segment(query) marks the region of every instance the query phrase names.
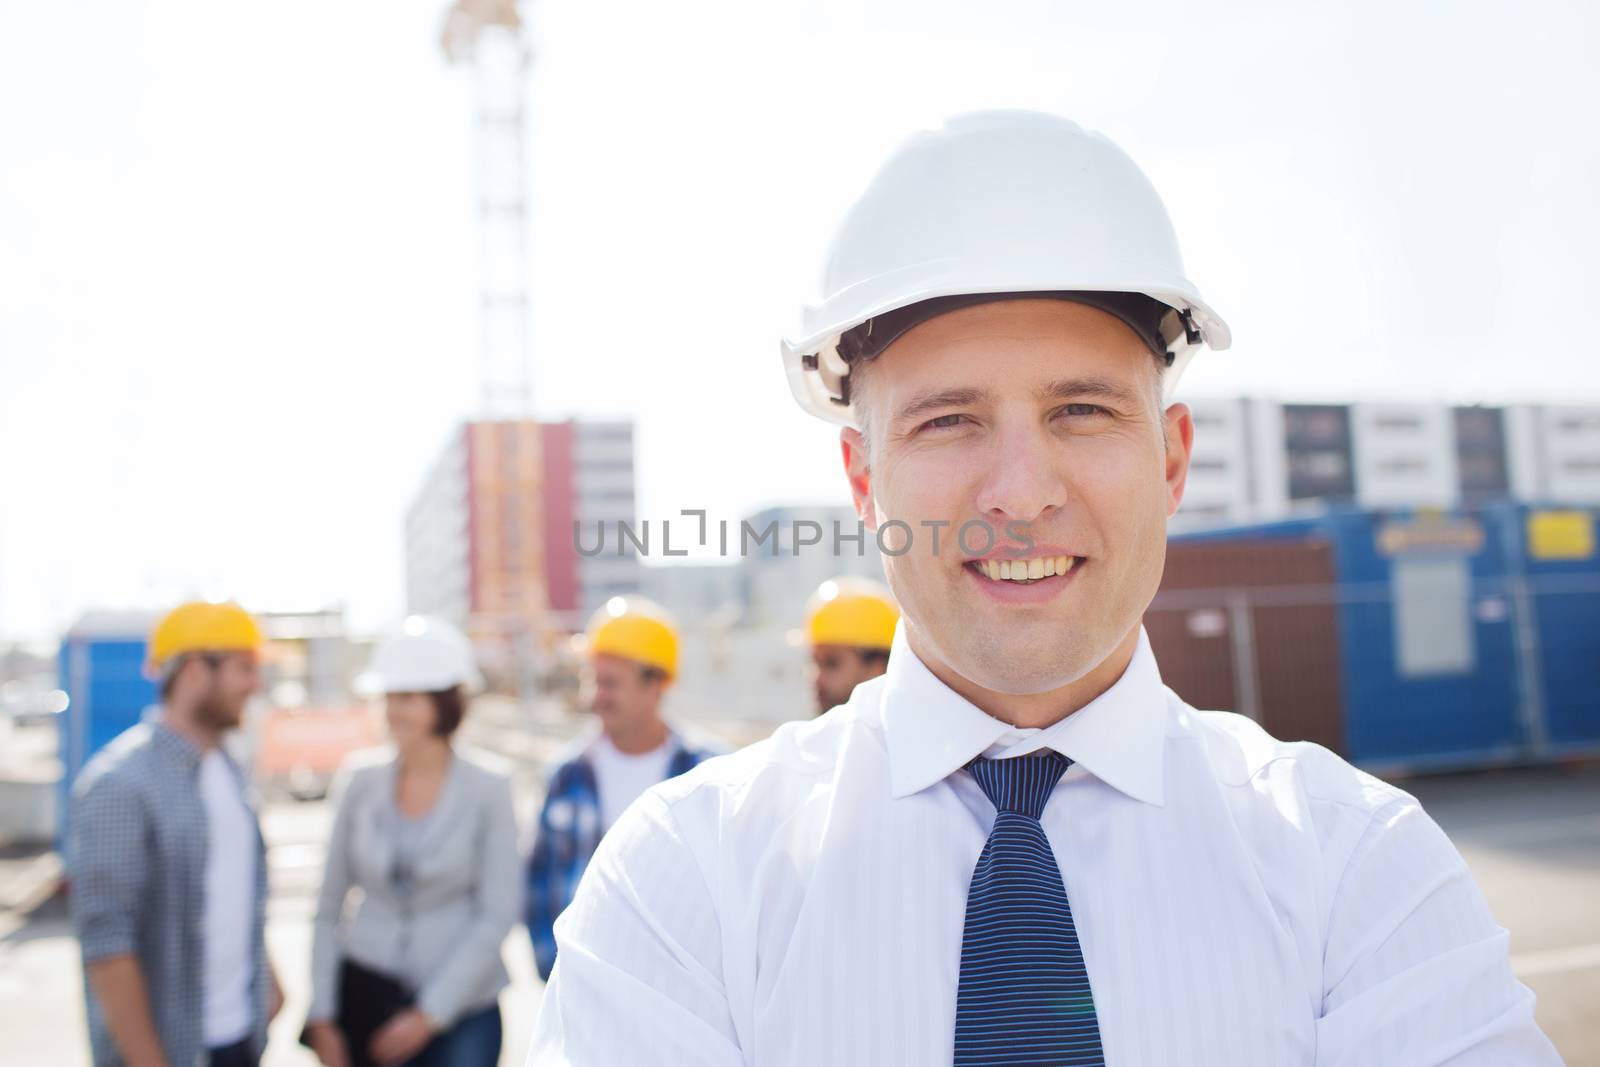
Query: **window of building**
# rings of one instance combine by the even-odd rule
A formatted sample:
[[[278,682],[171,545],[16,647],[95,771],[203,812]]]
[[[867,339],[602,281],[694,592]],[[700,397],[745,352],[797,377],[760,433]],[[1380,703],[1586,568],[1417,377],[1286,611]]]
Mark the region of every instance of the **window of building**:
[[[1469,501],[1507,496],[1508,492],[1508,474],[1503,456],[1484,453],[1467,453],[1458,456],[1458,468],[1463,498]]]
[[[1458,446],[1464,449],[1497,449],[1503,447],[1503,430],[1502,413],[1499,408],[1454,408],[1453,418]]]
[[[1348,452],[1330,449],[1313,449],[1291,452],[1288,459],[1290,498],[1296,500],[1322,498],[1337,501],[1350,500],[1354,495],[1353,473]]]
[[[1374,417],[1373,424],[1375,429],[1387,432],[1400,432],[1413,433],[1422,431],[1423,425],[1421,418],[1414,415],[1392,414],[1381,414]]]
[[[1286,440],[1292,445],[1297,443],[1307,445],[1334,445],[1347,444],[1350,438],[1349,409],[1343,405],[1287,405],[1283,408]]]
[[[1500,408],[1456,408],[1453,413],[1456,442],[1458,473],[1462,498],[1469,503],[1509,496],[1509,472],[1507,460],[1503,414]]]
[[[1586,413],[1575,415],[1569,415],[1561,417],[1556,420],[1556,428],[1559,433],[1568,434],[1580,434],[1600,429],[1600,413]]]
[[[587,459],[580,462],[580,474],[624,472],[632,474],[634,466],[631,456],[623,458],[603,458]]]
[[[1355,492],[1353,471],[1349,409],[1341,405],[1288,405],[1283,408],[1289,480],[1289,495],[1291,500],[1324,499],[1336,502],[1348,502],[1354,498]]]

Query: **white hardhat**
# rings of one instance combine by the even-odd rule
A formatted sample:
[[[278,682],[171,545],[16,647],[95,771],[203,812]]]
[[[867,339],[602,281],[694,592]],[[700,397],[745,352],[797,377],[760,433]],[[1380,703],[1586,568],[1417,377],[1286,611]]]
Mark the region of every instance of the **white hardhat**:
[[[1006,294],[1053,294],[1092,304],[1125,320],[1170,362],[1164,383],[1168,396],[1199,343],[1223,350],[1231,341],[1229,329],[1186,277],[1171,221],[1153,186],[1129,157],[1102,134],[1087,132],[1066,119],[1037,112],[1004,110],[973,113],[949,119],[941,130],[918,133],[897,148],[844,219],[832,241],[822,281],[822,301],[804,308],[799,335],[785,339],[782,350],[790,388],[803,409],[833,422],[851,426],[848,377],[853,352],[847,332],[874,339],[876,352],[919,319],[892,324],[887,341],[872,319],[935,298]],[[1155,309],[1148,324],[1139,304]]]
[[[481,689],[482,683],[471,644],[460,630],[446,620],[425,616],[411,616],[376,649],[368,671],[357,679],[357,689],[370,694],[443,691],[461,685],[470,690]]]

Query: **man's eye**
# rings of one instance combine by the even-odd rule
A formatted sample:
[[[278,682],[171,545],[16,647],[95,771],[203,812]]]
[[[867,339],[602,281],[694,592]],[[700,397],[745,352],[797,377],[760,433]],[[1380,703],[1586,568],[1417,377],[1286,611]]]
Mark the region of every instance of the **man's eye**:
[[[1059,414],[1075,416],[1092,416],[1105,414],[1107,410],[1095,404],[1083,403],[1071,403],[1060,409]]]
[[[959,414],[951,414],[932,419],[922,425],[924,429],[941,429],[956,426],[964,416]]]

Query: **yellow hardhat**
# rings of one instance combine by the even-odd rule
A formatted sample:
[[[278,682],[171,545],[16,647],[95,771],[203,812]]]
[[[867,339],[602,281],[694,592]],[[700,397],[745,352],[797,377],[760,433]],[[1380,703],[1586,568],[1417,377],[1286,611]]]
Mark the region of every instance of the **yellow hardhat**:
[[[662,671],[670,678],[675,677],[678,665],[678,635],[670,617],[659,606],[643,597],[613,597],[592,617],[588,629],[588,652],[592,655],[607,654],[629,659]]]
[[[900,613],[886,587],[869,579],[854,577],[840,577],[823,582],[809,602],[806,632],[810,645],[837,645],[886,650],[890,648]]]
[[[176,657],[188,652],[235,651],[261,651],[264,642],[262,633],[254,618],[234,602],[193,601],[176,607],[158,622],[149,638],[148,659],[151,667],[158,670]]]

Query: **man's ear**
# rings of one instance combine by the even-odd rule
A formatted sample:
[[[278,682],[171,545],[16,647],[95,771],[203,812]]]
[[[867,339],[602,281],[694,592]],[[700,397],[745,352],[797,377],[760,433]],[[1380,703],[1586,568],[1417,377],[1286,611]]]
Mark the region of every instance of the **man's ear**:
[[[1185,404],[1174,404],[1166,410],[1164,418],[1165,450],[1165,478],[1168,488],[1168,515],[1169,519],[1178,509],[1184,496],[1192,449],[1194,430],[1192,414]]]
[[[871,490],[871,475],[865,438],[858,429],[847,427],[841,431],[840,438],[841,451],[847,478],[856,512],[868,528],[876,529],[877,525]]]

